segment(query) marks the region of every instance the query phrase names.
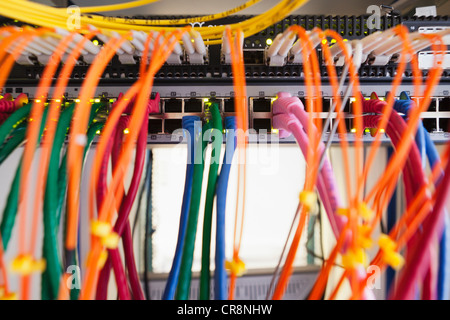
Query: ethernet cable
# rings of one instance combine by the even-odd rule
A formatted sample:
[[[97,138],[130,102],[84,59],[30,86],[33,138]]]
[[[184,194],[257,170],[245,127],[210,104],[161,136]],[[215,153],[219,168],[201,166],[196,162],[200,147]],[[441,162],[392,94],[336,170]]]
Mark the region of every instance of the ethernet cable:
[[[429,74],[424,95],[424,99],[421,104],[410,113],[410,118],[405,132],[402,137],[403,142],[386,168],[386,177],[390,177],[385,183],[382,178],[376,189],[387,188],[387,195],[391,195],[395,186],[393,182],[392,175],[394,170],[402,167],[401,165],[404,160],[405,154],[411,142],[403,137],[409,137],[415,128],[421,112],[428,104],[430,100],[431,91],[437,83],[442,71],[439,61],[443,58],[435,54],[434,65]],[[402,243],[412,235],[411,231],[418,226],[417,224],[425,217],[430,207],[430,204],[438,198],[435,196],[431,199],[427,199],[426,204],[421,207],[414,220],[415,222],[414,226],[409,227],[399,240],[399,244]],[[426,188],[422,188],[407,211],[406,216],[409,217],[414,210],[418,210],[419,199],[423,199],[425,192],[429,186],[436,178],[441,167],[440,163],[433,168],[431,181]],[[428,37],[432,43],[432,47],[434,51],[444,50],[442,39],[439,35],[423,35]],[[415,272],[423,270],[423,260],[413,268],[413,272]],[[418,74],[417,63],[413,56],[413,62],[414,74]],[[386,203],[389,198],[386,196],[384,202],[379,204],[379,208],[384,208]],[[374,260],[378,265],[380,262],[380,254]],[[371,191],[366,198],[370,198],[377,189]],[[399,229],[396,228],[390,233],[396,235]],[[404,219],[401,219],[397,225],[403,223]],[[402,290],[406,291],[408,287],[403,287]],[[424,255],[423,251],[417,255]],[[427,236],[426,241],[429,241],[429,236]],[[436,223],[435,219],[432,223]],[[386,185],[388,181],[390,184]],[[433,218],[436,218],[436,214]],[[448,159],[443,159],[443,161]]]
[[[420,154],[416,145],[413,145],[410,151],[407,164],[403,169],[404,173],[403,177],[406,190],[407,199],[407,203],[411,204],[414,195],[420,188],[426,184],[425,176],[423,170],[418,170],[421,166]],[[397,146],[400,142],[401,133],[406,129],[406,125],[399,115],[396,113],[392,113],[386,132],[391,139],[393,144]],[[365,103],[368,112],[381,111],[383,103],[376,103],[369,106]],[[380,118],[380,116],[367,116],[363,119],[371,127],[370,123],[376,123]],[[410,251],[414,248],[414,243],[416,243],[420,236],[420,234],[416,234],[416,239],[411,239],[411,245],[407,245]],[[411,278],[410,281],[414,281]]]
[[[200,279],[200,291],[199,300],[210,300],[210,276],[211,272],[210,269],[211,259],[210,255],[211,249],[211,238],[212,220],[214,201],[214,197],[216,188],[222,143],[222,131],[223,131],[221,114],[217,103],[208,103],[207,105],[206,112],[211,114],[211,127],[209,135],[215,140],[212,141],[211,162],[208,175],[208,179],[204,213],[202,240],[202,253]]]
[[[226,149],[223,158],[223,162],[217,183],[216,190],[216,207],[217,211],[216,218],[216,235],[215,258],[214,283],[214,296],[215,300],[227,300],[227,276],[225,268],[225,229],[226,223],[225,214],[227,194],[228,181],[232,163],[233,156],[236,148],[237,141],[235,132],[236,130],[236,117],[225,117],[226,139]]]
[[[300,214],[300,218],[289,250],[282,270],[273,294],[273,299],[281,299],[291,274],[294,260],[305,223],[312,209],[309,205],[305,205],[302,201],[302,195],[309,195],[312,193],[317,180],[318,170],[317,163],[317,153],[314,151],[319,143],[318,136],[313,134],[313,130],[308,130],[308,138],[310,145],[307,151],[306,162],[309,169],[305,179],[303,190],[300,196],[300,201],[295,215]],[[316,94],[319,95],[318,91],[320,86],[320,80],[317,76],[318,66],[316,51],[312,49],[312,44],[304,29],[297,26],[293,26],[292,30],[297,33],[298,37],[307,45],[308,53],[302,50],[302,54],[304,57],[304,61],[308,61],[304,65],[304,69],[307,92],[307,97],[312,97]],[[311,99],[308,99],[307,109],[309,113],[308,120],[308,128],[312,128],[314,124],[312,117],[312,112],[314,112],[314,107]],[[321,111],[321,102],[319,100],[316,111]],[[307,54],[312,54],[309,60]],[[318,124],[320,129],[321,122]]]
[[[119,188],[119,183],[123,179],[124,169],[128,167],[133,146],[138,133],[136,129],[137,125],[142,119],[146,106],[144,102],[150,94],[151,90],[153,77],[155,73],[160,67],[172,50],[176,42],[180,39],[185,29],[180,31],[176,31],[165,39],[163,45],[158,48],[158,54],[151,61],[148,72],[145,74],[145,78],[138,82],[143,88],[137,98],[136,106],[130,121],[130,129],[118,162],[118,170],[114,170],[113,177],[104,200],[101,205],[98,217],[99,221],[110,223],[114,210],[111,210],[114,204],[114,199],[121,199],[123,195],[123,190]],[[86,274],[81,299],[91,299],[97,276],[97,270],[96,266],[99,260],[102,249],[102,245],[99,238],[95,238],[91,246],[91,259]],[[124,99],[121,99],[116,107],[111,113],[98,147],[102,146],[104,152],[105,143],[110,136],[114,125],[126,105]],[[136,85],[131,87],[134,92],[129,90],[124,97],[128,94],[136,95],[138,87]],[[98,176],[98,169],[94,168],[93,178]],[[103,153],[98,154],[101,160]],[[71,204],[77,206],[76,201]],[[106,130],[110,133],[105,134]]]
[[[332,256],[330,258],[327,262],[327,268],[322,271],[319,277],[317,284],[313,290],[313,294],[309,298],[318,298],[323,291],[326,277],[334,260],[337,256],[337,252],[340,250],[339,246],[342,246],[342,242],[338,242],[339,245],[335,246],[332,252]],[[371,149],[371,153],[368,160],[365,165],[362,175],[358,177],[358,182],[356,190],[356,195],[360,194],[361,187],[364,183],[367,173],[371,163],[374,151],[378,148],[379,144],[379,139],[380,135],[378,133],[376,140],[375,138],[374,148]],[[365,288],[365,286],[359,290],[356,287],[356,282],[353,280],[352,285],[354,294],[360,294],[361,290]],[[393,30],[399,33],[404,37],[406,33],[406,30],[399,27]],[[324,47],[324,52],[327,59],[328,63],[330,63],[330,57],[329,50],[327,50],[327,47]],[[398,85],[400,80],[398,74],[394,82],[394,89]],[[387,122],[386,116],[387,118],[390,114],[390,113],[382,115],[385,119],[382,121]],[[399,68],[404,68],[405,66],[404,61],[401,61]],[[391,109],[393,101],[388,101],[388,105]],[[345,45],[342,44],[341,46],[344,51]],[[408,43],[405,40],[405,49]],[[349,74],[355,74],[354,70]],[[364,202],[367,203],[367,196],[366,198]],[[383,123],[384,124],[381,125],[382,129],[385,124]],[[401,168],[401,167],[397,166],[396,169]],[[400,158],[397,153],[397,158]],[[353,85],[357,84],[355,81]],[[348,54],[345,55],[348,57]],[[373,229],[373,223],[372,226]]]
[[[201,131],[195,131],[194,150],[194,166],[192,192],[189,210],[186,233],[184,242],[183,251],[180,268],[180,272],[175,297],[176,300],[187,300],[189,297],[189,291],[191,283],[191,270],[192,266],[196,232],[198,221],[198,214],[200,205],[204,166],[204,161],[203,156],[207,145],[207,141],[204,137],[204,133],[208,131],[211,127],[211,121],[204,123]]]
[[[201,121],[199,117],[195,116],[184,116],[182,122],[183,129],[187,130],[187,142],[188,154],[186,170],[185,185],[181,210],[177,243],[171,269],[169,273],[162,299],[165,300],[173,300],[174,298],[178,280],[186,231],[192,191],[194,168],[194,152],[195,140],[194,142],[195,134],[195,122]]]
[[[16,217],[18,205],[20,175],[22,170],[22,163],[21,161],[16,171],[15,177],[11,186],[6,205],[3,212],[2,220],[0,224],[0,228],[4,250],[8,247],[9,242]],[[14,113],[7,121],[14,122],[18,118],[23,118],[23,114],[28,114],[31,108],[31,104],[28,104]],[[3,131],[2,129],[7,127],[9,123],[7,125],[6,121],[0,128],[0,132]],[[42,134],[45,126],[41,125],[40,134]],[[47,110],[46,108],[43,116],[46,116]],[[1,141],[1,134],[0,139]]]

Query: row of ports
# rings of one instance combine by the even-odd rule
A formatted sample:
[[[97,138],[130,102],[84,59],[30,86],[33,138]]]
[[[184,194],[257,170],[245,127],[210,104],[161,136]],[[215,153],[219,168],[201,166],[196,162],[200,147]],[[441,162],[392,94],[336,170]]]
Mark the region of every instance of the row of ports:
[[[205,109],[205,103],[211,102],[212,103],[214,102],[218,104],[220,111],[226,113],[231,113],[235,112],[234,102],[234,98],[171,98],[167,99],[161,99],[161,110],[166,113],[202,113]],[[253,112],[271,112],[272,99],[262,98],[249,98],[249,104]]]
[[[234,113],[234,98],[192,98],[162,98],[161,100],[160,113],[200,113],[204,112],[206,102],[216,102],[218,105],[221,112],[226,113]],[[267,113],[272,112],[272,103],[276,97],[249,97],[249,111],[255,113]],[[428,107],[427,112],[450,112],[450,97],[433,97]],[[322,97],[322,112],[329,112],[330,108],[333,106],[334,98],[328,97]],[[356,99],[351,98],[346,101],[343,111],[347,113],[352,112],[352,105]],[[100,100],[113,102],[117,99],[91,99],[92,102],[100,102]],[[305,97],[299,97],[305,107],[307,106],[307,101]],[[422,98],[413,98],[416,102],[420,102]],[[78,99],[66,100],[66,101],[77,102]],[[384,97],[380,97],[381,99],[385,99]]]
[[[149,134],[171,134],[176,130],[182,128],[182,119],[149,119],[148,130]],[[250,129],[254,129],[258,133],[272,133],[272,120],[269,118],[259,118],[257,119],[253,119]]]
[[[201,113],[204,109],[204,105],[203,101],[217,102],[222,112],[234,112],[234,99],[232,98],[225,99],[221,98],[209,99],[198,99],[194,98],[184,99],[173,98],[169,99],[162,99],[163,107],[161,110],[168,113]],[[268,112],[272,112],[272,104],[274,97],[268,98],[257,98],[249,97],[249,110],[254,113],[261,112],[265,113]],[[434,97],[431,101],[428,107],[428,112],[450,112],[450,97]],[[322,112],[328,112],[333,105],[334,99],[329,97],[324,97],[322,100]],[[355,100],[351,97],[346,103],[343,110],[345,112],[352,112],[352,105]],[[300,96],[300,99],[306,108],[307,103],[306,98]],[[422,99],[420,98],[412,98],[418,102]]]
[[[159,134],[164,133],[169,134],[173,132],[178,129],[182,128],[182,119],[149,119],[149,124],[148,126],[149,134]],[[426,118],[422,119],[423,125],[426,130],[431,133],[434,132],[450,132],[450,118]],[[254,118],[251,122],[250,129],[254,129],[257,133],[269,133],[273,132],[272,123],[272,119],[268,118]],[[351,119],[345,119],[346,128],[349,132],[353,132]],[[326,131],[329,132],[333,123],[332,121]],[[322,127],[325,123],[325,120],[322,118]]]

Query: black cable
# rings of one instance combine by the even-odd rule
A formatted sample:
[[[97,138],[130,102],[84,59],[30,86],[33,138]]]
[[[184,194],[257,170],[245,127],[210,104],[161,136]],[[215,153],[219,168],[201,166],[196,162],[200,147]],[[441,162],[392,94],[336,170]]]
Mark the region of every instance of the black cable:
[[[148,154],[147,173],[150,178],[147,181],[147,204],[145,220],[145,229],[144,252],[144,286],[146,298],[148,300],[150,300],[150,296],[149,279],[148,275],[149,271],[149,258],[153,255],[149,251],[149,247],[151,251],[151,245],[149,246],[149,242],[151,242],[153,233],[151,216],[152,214],[152,189],[151,184],[152,168],[153,158],[152,151],[149,149]]]
[[[150,152],[147,152],[147,163],[145,167],[146,173],[143,181],[144,181],[141,187],[138,198],[138,204],[135,215],[133,223],[132,232],[132,237],[134,240],[135,233],[137,226],[141,210],[142,201],[143,195],[145,190],[148,190],[148,185],[151,178],[149,174],[149,164],[148,153]]]

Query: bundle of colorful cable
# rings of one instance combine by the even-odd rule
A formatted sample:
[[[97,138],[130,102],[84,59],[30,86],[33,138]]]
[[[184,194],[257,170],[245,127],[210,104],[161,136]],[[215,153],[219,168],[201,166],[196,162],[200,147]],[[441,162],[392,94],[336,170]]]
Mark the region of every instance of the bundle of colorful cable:
[[[324,206],[337,241],[329,257],[324,257],[324,264],[309,295],[309,299],[335,299],[345,279],[350,280],[351,288],[349,299],[374,298],[368,286],[370,275],[367,270],[369,259],[367,250],[373,246],[374,240],[371,235],[379,222],[396,185],[399,174],[403,171],[408,208],[389,235],[381,235],[378,241],[379,251],[370,265],[382,268],[387,264],[398,270],[405,264],[397,285],[391,288],[393,299],[412,299],[416,290],[421,284],[423,299],[436,299],[438,292],[436,266],[430,258],[440,236],[444,225],[443,200],[446,196],[448,177],[442,175],[436,188],[444,193],[426,197],[426,191],[435,183],[439,170],[445,166],[437,161],[433,165],[433,175],[426,179],[419,153],[411,134],[417,131],[420,115],[428,106],[431,94],[440,77],[443,46],[441,35],[423,35],[423,39],[431,43],[435,53],[435,64],[428,74],[423,94],[419,93],[422,76],[417,66],[417,58],[412,49],[406,29],[400,25],[390,31],[397,35],[403,46],[400,62],[387,101],[371,100],[365,101],[360,92],[356,65],[361,63],[358,51],[361,46],[357,40],[347,46],[340,36],[332,31],[314,30],[321,40],[323,53],[327,65],[329,80],[333,88],[333,97],[336,102],[330,113],[336,108],[337,114],[331,136],[338,128],[346,182],[347,208],[342,208],[337,196],[333,174],[325,154],[327,147],[320,143],[320,122],[317,128],[307,120],[314,117],[313,108],[308,108],[306,113],[300,100],[287,93],[280,93],[273,105],[274,116],[273,121],[274,127],[280,129],[280,136],[293,133],[305,156],[307,167],[304,190],[300,195],[299,209],[303,207],[295,236],[292,241],[273,295],[274,300],[283,296],[299,244],[299,234],[304,226],[307,213],[313,214],[315,199],[311,189],[306,188],[308,181],[314,185],[317,178],[317,189]],[[327,38],[331,37],[345,57],[345,63],[350,75],[349,85],[355,97],[352,113],[353,128],[346,128],[343,120],[342,103],[339,93],[343,84],[338,85],[336,73]],[[408,56],[414,71],[414,94],[425,97],[418,106],[409,105],[407,123],[393,110],[394,105],[400,104],[394,99],[406,62]],[[299,28],[298,32],[302,47],[306,88],[310,90],[306,96],[310,105],[314,103],[320,109],[320,83],[311,81],[318,78],[308,65],[317,65],[313,43],[303,29]],[[379,149],[381,136],[385,131],[391,139],[396,151],[389,161],[384,174],[366,196],[361,192],[366,184],[368,173]],[[329,296],[323,296],[330,272],[338,256],[345,270],[336,286],[329,288]],[[368,158],[362,163],[362,144],[365,127],[376,127]],[[351,131],[354,135],[353,171],[349,165],[350,156],[345,134]],[[314,154],[325,160],[309,162],[308,152],[312,147]],[[406,264],[399,252],[408,243]],[[380,114],[377,116],[363,116],[363,112]],[[434,200],[440,205],[431,210]],[[407,232],[399,235],[405,224]],[[351,183],[351,177],[356,177],[356,183]],[[284,250],[279,263],[283,263]],[[274,279],[279,271],[276,267]],[[445,153],[442,162],[446,161]]]

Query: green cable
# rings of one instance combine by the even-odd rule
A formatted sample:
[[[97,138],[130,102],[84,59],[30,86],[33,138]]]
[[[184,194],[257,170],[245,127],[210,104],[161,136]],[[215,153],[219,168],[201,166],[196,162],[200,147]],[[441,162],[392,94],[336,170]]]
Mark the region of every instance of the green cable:
[[[10,189],[6,205],[3,212],[2,220],[0,224],[0,230],[3,242],[4,250],[6,250],[10,239],[15,220],[16,215],[18,208],[18,202],[20,181],[21,165],[22,158],[16,171],[14,179]],[[28,106],[27,105],[17,110],[15,113],[14,113],[5,121],[3,125],[4,125],[12,118],[14,117],[14,124],[16,124],[20,121],[16,119],[18,118],[17,113]],[[42,121],[39,134],[38,141],[39,142],[42,136],[45,126],[45,121]],[[43,114],[43,119],[46,119],[48,111],[48,108],[45,108]],[[0,141],[2,141],[1,137],[3,133],[0,133]],[[22,121],[26,116],[21,116]],[[8,129],[7,134],[12,131]],[[0,132],[3,127],[3,126],[0,129]],[[8,122],[8,127],[10,124]],[[11,128],[15,127],[13,125]],[[3,137],[4,140],[6,137]]]
[[[31,110],[32,104],[30,103],[20,108],[10,115],[6,120],[0,127],[0,146],[2,146],[5,140],[10,133],[20,124],[25,120],[27,119]]]
[[[16,148],[20,145],[21,145],[25,138],[26,134],[26,126],[22,124],[20,124],[17,128],[16,127],[10,136],[10,137],[4,144],[0,151],[0,164],[2,164]]]
[[[89,121],[90,125],[87,134],[87,142],[86,146],[84,150],[83,161],[83,166],[89,149],[98,131],[101,130],[104,125],[104,122],[96,122],[94,119],[98,112],[104,105],[100,103],[98,104],[93,104],[92,107]],[[67,149],[63,158],[59,173],[59,184],[65,187],[60,188],[60,198],[58,202],[59,207],[58,212],[61,213],[64,204],[64,200],[66,192],[67,178]],[[77,250],[74,250],[73,254],[66,255],[65,265],[79,265],[78,263]],[[80,289],[76,288],[70,289],[70,300],[78,300]],[[64,224],[64,242],[67,233],[66,224]],[[70,260],[66,258],[70,256]],[[58,216],[58,222],[60,217]],[[66,212],[67,215],[67,209]]]
[[[52,300],[57,298],[59,288],[59,284],[62,272],[62,266],[60,262],[57,243],[58,227],[58,207],[61,190],[65,190],[65,185],[59,184],[58,177],[58,170],[55,170],[60,167],[61,150],[64,144],[65,139],[73,114],[75,104],[72,104],[61,113],[55,133],[53,145],[49,161],[49,169],[47,175],[47,181],[45,189],[43,210],[44,230],[43,257],[45,258],[47,267],[41,276],[41,295],[43,300]]]
[[[184,244],[176,295],[175,294],[175,299],[180,300],[186,300],[189,298],[189,294],[191,278],[191,271],[192,267],[196,233],[198,221],[198,216],[201,198],[202,185],[204,165],[203,160],[203,155],[207,145],[207,141],[204,141],[202,132],[205,132],[210,128],[210,122],[207,122],[203,127],[201,132],[195,128],[194,152],[194,167],[192,191],[188,217],[188,221]],[[201,145],[201,153],[199,148]]]
[[[222,118],[217,103],[212,103],[209,108],[212,118],[212,130],[219,130],[213,133],[214,140],[212,143],[212,148],[211,161],[208,178],[207,192],[206,194],[203,229],[202,250],[201,272],[200,279],[200,300],[210,300],[210,256],[211,238],[212,216],[215,192],[219,166],[219,162],[222,145],[222,132],[223,128],[222,123]]]
[[[62,267],[60,255],[58,251],[57,238],[59,230],[59,224],[66,191],[67,179],[66,162],[67,154],[66,152],[60,164],[61,152],[72,117],[75,106],[75,104],[72,104],[62,112],[58,124],[56,131],[49,163],[49,167],[44,198],[44,237],[43,256],[46,260],[47,264],[47,268],[42,275],[42,290],[41,288],[42,299],[48,300],[52,300],[57,298],[62,271]],[[89,127],[87,135],[88,142],[84,150],[84,158],[97,132],[103,125],[103,123],[95,123]],[[90,116],[89,123],[91,123],[102,105],[100,104],[93,104]],[[76,264],[75,260],[72,264]]]

